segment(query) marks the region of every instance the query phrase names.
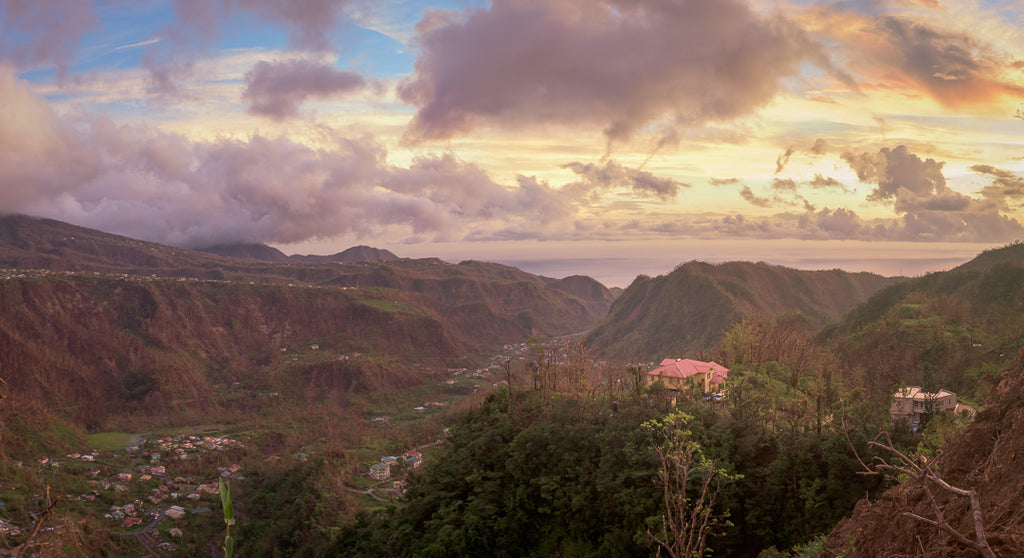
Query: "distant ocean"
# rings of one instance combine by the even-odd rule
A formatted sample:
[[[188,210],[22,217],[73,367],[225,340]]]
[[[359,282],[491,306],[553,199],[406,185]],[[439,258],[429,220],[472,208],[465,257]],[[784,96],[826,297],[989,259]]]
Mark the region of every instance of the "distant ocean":
[[[931,272],[949,270],[972,259],[981,252],[1002,244],[931,242],[907,242],[771,239],[653,239],[613,241],[501,241],[479,242],[423,242],[407,244],[383,244],[375,247],[389,249],[400,257],[419,258],[436,257],[454,264],[467,259],[502,263],[536,274],[554,278],[587,274],[609,287],[626,287],[639,275],[657,276],[669,273],[680,264],[693,260],[715,263],[730,261],[762,262],[800,269],[814,270],[841,269],[852,272],[866,271],[888,276],[919,276]],[[292,249],[290,253],[334,253],[349,246],[323,246]]]
[[[711,263],[740,260],[747,261],[759,261],[799,269],[814,270],[841,269],[849,271],[866,271],[888,276],[918,276],[931,272],[951,269],[971,259],[976,253],[966,257],[890,258],[867,258],[851,259],[819,257],[815,258],[773,258],[766,254],[760,258],[711,259],[705,258],[691,258],[681,261],[664,257],[639,257],[520,259],[505,259],[498,262],[515,267],[534,274],[549,277],[560,278],[572,275],[584,275],[592,277],[608,287],[627,287],[640,273],[652,277],[669,273],[679,265],[694,259]]]
[[[815,270],[840,269],[852,272],[864,271],[889,276],[919,276],[931,272],[949,270],[972,259],[982,251],[998,246],[990,244],[962,243],[833,241],[814,241],[783,239],[761,240],[704,240],[686,239],[669,241],[624,242],[540,242],[489,246],[462,245],[462,249],[472,248],[475,252],[459,258],[499,262],[539,275],[557,278],[573,275],[587,275],[610,287],[626,287],[639,275],[657,276],[669,273],[679,265],[694,260],[715,263],[734,261],[764,262],[798,269]]]

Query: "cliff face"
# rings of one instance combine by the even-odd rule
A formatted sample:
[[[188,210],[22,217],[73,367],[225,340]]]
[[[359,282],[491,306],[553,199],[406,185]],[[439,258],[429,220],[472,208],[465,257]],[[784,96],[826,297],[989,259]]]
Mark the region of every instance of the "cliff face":
[[[988,542],[998,557],[1019,556],[1024,546],[1024,444],[1024,349],[1004,372],[984,408],[961,436],[946,447],[935,463],[943,479],[955,487],[975,490],[978,495]],[[903,515],[907,511],[933,520],[936,516],[920,481],[912,480],[888,490],[878,502],[863,501],[858,504],[852,517],[839,523],[828,539],[828,551],[821,556],[834,556],[852,548],[851,556],[975,557],[979,555],[939,529]],[[969,540],[974,538],[968,498],[950,494],[933,486],[929,486],[946,520]]]

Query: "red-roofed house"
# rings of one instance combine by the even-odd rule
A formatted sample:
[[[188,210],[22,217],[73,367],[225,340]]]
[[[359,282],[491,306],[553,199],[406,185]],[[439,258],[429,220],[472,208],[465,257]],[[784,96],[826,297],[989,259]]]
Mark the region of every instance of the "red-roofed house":
[[[684,389],[689,385],[696,385],[705,393],[711,393],[718,390],[719,386],[724,382],[728,375],[729,369],[714,362],[706,362],[689,359],[673,359],[669,358],[662,361],[658,367],[647,373],[648,386],[661,380],[667,389],[680,390]]]

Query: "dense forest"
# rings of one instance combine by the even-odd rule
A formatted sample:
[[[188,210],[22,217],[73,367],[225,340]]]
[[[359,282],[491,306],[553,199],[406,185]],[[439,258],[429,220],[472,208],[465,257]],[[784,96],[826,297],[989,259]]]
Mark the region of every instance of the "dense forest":
[[[501,388],[452,429],[444,459],[414,478],[403,504],[375,514],[363,514],[340,534],[324,554],[330,556],[370,556],[387,554],[407,556],[649,556],[659,547],[654,538],[666,513],[665,487],[658,474],[665,466],[657,451],[665,436],[650,425],[674,418],[671,435],[695,445],[697,463],[710,463],[719,474],[716,500],[706,499],[713,518],[706,546],[717,556],[758,556],[764,549],[787,549],[814,544],[863,497],[877,495],[884,486],[882,479],[857,475],[860,466],[850,444],[868,456],[866,441],[889,425],[887,409],[841,392],[818,377],[795,381],[786,366],[773,362],[732,369],[729,396],[715,403],[698,396],[673,403],[671,394],[654,386],[607,393],[546,393],[542,390]],[[692,505],[703,473],[691,474],[686,505]],[[901,431],[899,442],[913,444],[907,431]]]

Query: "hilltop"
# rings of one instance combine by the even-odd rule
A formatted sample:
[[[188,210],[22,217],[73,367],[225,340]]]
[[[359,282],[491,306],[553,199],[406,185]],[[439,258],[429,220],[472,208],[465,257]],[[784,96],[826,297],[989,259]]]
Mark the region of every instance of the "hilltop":
[[[221,245],[204,248],[199,251],[218,255],[236,258],[272,262],[343,263],[394,261],[401,259],[390,251],[366,246],[356,246],[331,255],[297,255],[288,256],[276,248],[263,244],[244,244]]]
[[[640,276],[618,297],[606,316],[588,336],[587,343],[606,355],[628,360],[653,360],[668,355],[686,355],[709,351],[719,342],[726,331],[745,317],[757,315],[774,316],[789,313],[798,314],[809,327],[819,328],[840,317],[856,304],[863,301],[880,289],[898,282],[899,278],[889,278],[869,273],[851,273],[839,270],[805,271],[762,263],[732,262],[715,265],[692,261],[679,266],[670,274],[654,278]]]

